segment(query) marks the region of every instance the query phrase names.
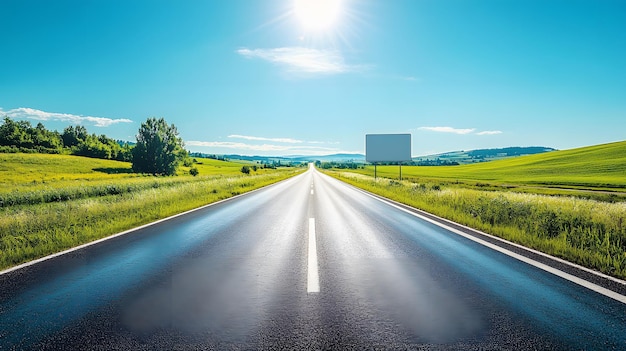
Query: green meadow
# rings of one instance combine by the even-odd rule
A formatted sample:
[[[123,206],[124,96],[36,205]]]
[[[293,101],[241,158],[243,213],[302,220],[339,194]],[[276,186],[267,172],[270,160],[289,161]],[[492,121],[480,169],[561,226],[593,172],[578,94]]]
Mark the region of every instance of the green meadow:
[[[369,191],[471,227],[619,278],[626,278],[626,202],[623,197],[626,190],[626,141],[608,144],[470,165],[433,167],[402,167],[403,181],[398,180],[399,166],[378,166],[378,179],[374,179],[372,168],[353,170],[329,170],[328,174]]]
[[[25,154],[0,154],[0,268],[5,268],[57,252],[144,224],[255,189],[290,177],[305,170],[301,168],[258,169],[247,175],[241,172],[242,166],[250,164],[209,159],[197,159],[193,166],[199,170],[199,176],[192,176],[188,173],[191,167],[180,167],[177,176],[161,177],[131,173],[131,163],[65,155]]]
[[[153,177],[139,174],[132,173],[131,163],[118,161],[67,155],[60,155],[13,153],[0,153],[0,193],[19,191],[23,189],[54,188],[61,188],[81,182],[106,182],[112,180]],[[200,175],[238,175],[244,163],[233,162],[210,159],[195,159],[199,162],[193,164],[199,171]],[[180,166],[178,175],[188,175],[191,167]],[[267,169],[259,169],[258,173],[264,173]]]

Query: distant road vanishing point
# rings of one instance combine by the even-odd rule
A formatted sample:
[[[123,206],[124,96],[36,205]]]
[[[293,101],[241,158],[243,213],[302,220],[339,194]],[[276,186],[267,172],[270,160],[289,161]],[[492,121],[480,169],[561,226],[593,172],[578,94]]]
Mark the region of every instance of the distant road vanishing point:
[[[307,172],[277,184],[132,231],[123,235],[0,275],[0,350],[256,349],[412,349],[441,350],[475,349],[626,350],[626,305],[620,293],[609,297],[487,246],[407,210],[328,177],[311,167]]]

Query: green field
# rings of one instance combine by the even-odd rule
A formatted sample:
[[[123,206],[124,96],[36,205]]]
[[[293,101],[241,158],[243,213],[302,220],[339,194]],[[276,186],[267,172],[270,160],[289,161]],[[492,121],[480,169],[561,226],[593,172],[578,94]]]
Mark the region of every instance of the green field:
[[[436,181],[455,182],[473,185],[494,185],[515,187],[520,186],[546,187],[580,189],[626,192],[626,141],[614,143],[519,157],[481,163],[456,166],[402,166],[402,174],[404,179],[416,181]],[[378,176],[390,178],[399,178],[399,166],[377,166],[377,172]],[[372,165],[358,171],[363,174],[374,175],[374,169]]]
[[[96,182],[133,178],[143,178],[147,176],[131,172],[131,163],[117,161],[66,155],[26,154],[0,154],[0,193],[5,192],[20,191],[24,189],[37,189],[49,187],[60,188],[82,182],[89,184]],[[201,176],[212,175],[233,175],[240,174],[240,169],[245,163],[231,162],[199,158],[194,165],[199,171]],[[182,175],[188,174],[190,167],[180,167],[178,173]],[[259,169],[258,173],[263,173],[266,169]]]
[[[608,144],[470,165],[438,167],[403,167],[404,181],[398,181],[398,166],[378,166],[378,179],[373,179],[373,169],[343,170],[325,171],[332,176],[369,191],[471,227],[617,277],[626,278],[626,204],[623,200],[626,189],[626,142]]]
[[[178,176],[161,177],[131,173],[131,163],[63,155],[25,154],[0,154],[0,269],[41,257],[147,223],[210,203],[249,191],[290,177],[305,170],[301,168],[258,169],[246,175],[240,171],[244,163],[199,159],[194,165],[200,172],[198,176],[189,175],[189,167],[180,167]]]

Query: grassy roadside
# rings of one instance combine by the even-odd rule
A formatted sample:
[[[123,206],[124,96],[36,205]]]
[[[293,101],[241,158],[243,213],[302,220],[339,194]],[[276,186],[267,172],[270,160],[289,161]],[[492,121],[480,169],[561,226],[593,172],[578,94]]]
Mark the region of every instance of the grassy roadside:
[[[39,181],[27,180],[12,186],[12,191],[0,191],[0,197],[20,199],[17,203],[0,206],[0,270],[95,240],[144,224],[265,186],[296,175],[305,169],[288,168],[255,172],[250,175],[244,175],[239,172],[241,165],[234,163],[217,163],[204,161],[204,176],[155,177],[121,173],[112,174],[100,172],[81,172],[81,167],[89,170],[93,168],[92,159],[81,159],[71,155],[66,161],[63,157],[55,154],[54,162],[60,162],[47,171],[45,167],[37,167],[35,176]],[[124,169],[129,165],[119,163],[105,166],[114,169]],[[34,156],[33,161],[48,162],[48,155],[38,158]],[[45,195],[67,195],[47,201]],[[74,162],[73,169],[63,168],[66,162]],[[14,181],[9,177],[3,177],[0,182]],[[63,176],[57,176],[61,168],[67,173]],[[42,169],[47,175],[42,179]],[[10,163],[6,163],[4,167],[11,167]]]
[[[368,191],[471,227],[543,252],[622,279],[626,278],[626,203],[609,203],[571,197],[560,197],[509,192],[488,191],[455,187],[446,187],[436,183],[418,183],[410,181],[400,181],[380,178],[375,181],[372,177],[352,172],[325,170],[326,174]]]

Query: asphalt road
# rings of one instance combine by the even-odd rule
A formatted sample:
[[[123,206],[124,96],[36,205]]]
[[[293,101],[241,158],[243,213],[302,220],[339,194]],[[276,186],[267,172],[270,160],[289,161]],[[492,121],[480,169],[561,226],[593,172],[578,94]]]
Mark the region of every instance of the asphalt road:
[[[57,350],[226,349],[414,349],[619,350],[626,350],[626,304],[615,300],[482,245],[386,203],[311,169],[307,172],[290,180],[36,264],[0,276],[0,350],[15,349]]]

